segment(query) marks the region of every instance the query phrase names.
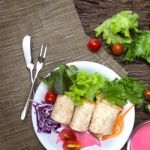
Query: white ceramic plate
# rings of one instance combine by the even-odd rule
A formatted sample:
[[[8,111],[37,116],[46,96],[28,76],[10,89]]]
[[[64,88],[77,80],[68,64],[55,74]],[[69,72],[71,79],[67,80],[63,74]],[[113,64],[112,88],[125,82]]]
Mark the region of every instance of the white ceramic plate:
[[[135,110],[136,109],[132,108],[125,118],[125,124],[123,132],[117,137],[112,139],[101,142],[101,147],[97,146],[87,147],[88,148],[83,148],[83,150],[119,150],[124,146],[128,139],[132,131],[135,119]],[[58,134],[54,133],[49,134],[43,133],[38,133],[37,130],[36,116],[34,107],[32,105],[32,121],[35,132],[38,138],[44,147],[48,150],[63,150],[62,145],[63,144],[59,142],[59,144],[56,143]],[[104,66],[93,62],[83,61],[76,61],[78,62],[73,62],[68,64],[68,65],[72,64],[77,66],[80,70],[84,70],[90,73],[98,72],[104,76],[112,80],[116,78],[120,78],[119,75],[110,69]],[[43,83],[41,83],[37,89],[37,90],[35,94],[34,101],[39,102],[44,101],[44,97],[47,91],[48,90],[46,85]],[[125,109],[129,108],[131,104],[127,104],[124,109]]]

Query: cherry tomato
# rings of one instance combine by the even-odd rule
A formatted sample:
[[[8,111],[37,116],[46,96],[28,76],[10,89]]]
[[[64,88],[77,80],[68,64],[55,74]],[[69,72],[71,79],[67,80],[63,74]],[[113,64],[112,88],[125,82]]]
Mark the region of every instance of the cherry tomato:
[[[93,38],[92,38],[88,41],[88,45],[87,45],[89,49],[93,52],[96,52],[100,50],[102,44],[100,40]]]
[[[119,43],[115,43],[112,47],[111,51],[113,55],[118,56],[122,55],[124,53],[124,49],[123,45]]]
[[[150,89],[146,89],[144,92],[145,99],[148,101],[150,101]]]
[[[48,91],[45,96],[45,102],[50,103],[54,103],[56,101],[57,95],[54,91]]]
[[[61,131],[59,135],[62,141],[63,140],[64,142],[69,141],[76,141],[76,135],[70,130],[65,129]]]
[[[77,141],[66,141],[68,142],[64,142],[63,145],[63,149],[66,150],[80,150],[81,147],[79,142]],[[84,140],[84,139],[83,138],[83,140]]]

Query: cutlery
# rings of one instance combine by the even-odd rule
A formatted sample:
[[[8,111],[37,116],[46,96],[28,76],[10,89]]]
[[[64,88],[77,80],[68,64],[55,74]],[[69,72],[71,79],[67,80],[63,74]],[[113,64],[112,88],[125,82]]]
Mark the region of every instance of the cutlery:
[[[34,64],[32,63],[31,48],[31,36],[28,35],[24,37],[22,43],[24,56],[26,64],[26,66],[30,74],[31,83],[33,84],[33,74]]]
[[[26,103],[23,110],[21,114],[21,120],[24,120],[26,116],[27,111],[29,106],[29,103],[31,98],[34,85],[35,82],[39,72],[42,68],[45,60],[47,50],[47,46],[44,47],[42,44],[40,53],[36,66],[36,71],[33,81],[29,94],[28,98],[27,99]]]

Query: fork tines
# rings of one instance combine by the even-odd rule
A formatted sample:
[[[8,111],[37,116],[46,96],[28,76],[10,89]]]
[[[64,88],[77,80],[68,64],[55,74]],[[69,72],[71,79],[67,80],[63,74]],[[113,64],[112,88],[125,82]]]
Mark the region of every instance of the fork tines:
[[[40,52],[39,59],[38,57],[39,62],[44,62],[46,55],[47,49],[47,45],[43,46],[45,45],[42,44]]]

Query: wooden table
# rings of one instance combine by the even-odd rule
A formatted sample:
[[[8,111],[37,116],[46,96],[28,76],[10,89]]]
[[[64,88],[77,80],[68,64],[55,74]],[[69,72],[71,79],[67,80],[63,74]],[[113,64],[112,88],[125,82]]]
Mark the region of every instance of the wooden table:
[[[88,36],[92,37],[94,36],[93,29],[99,24],[109,17],[122,10],[132,10],[140,15],[139,24],[140,28],[149,29],[150,27],[150,1],[148,0],[77,0],[73,0],[81,21],[81,24],[77,15],[71,0],[26,0],[22,1],[18,0],[0,0],[0,150],[42,150],[44,149],[38,140],[33,130],[32,125],[31,116],[29,112],[25,121],[20,121],[20,114],[28,94],[30,84],[29,75],[26,69],[23,56],[21,43],[24,35],[31,34],[33,38],[33,42],[32,46],[33,50],[34,62],[36,62],[37,57],[39,54],[39,50],[42,43],[48,41],[50,49],[47,53],[47,57],[45,65],[40,75],[45,75],[59,64],[76,60],[91,60],[100,63],[102,62],[107,65],[101,56],[101,54],[111,60],[112,64],[112,69],[117,66],[120,67],[107,53],[110,53],[109,49],[103,40],[103,50],[100,55],[91,53],[86,48],[86,43],[88,39]],[[129,75],[140,79],[150,85],[150,65],[142,60],[137,60],[133,63],[126,63],[122,61],[122,57],[113,57],[124,69],[119,69],[123,72],[127,71]],[[136,111],[135,127],[142,122],[149,119],[150,116],[144,113],[142,108]],[[80,27],[82,22],[84,30]],[[126,145],[125,147],[121,150],[126,150]],[[36,87],[38,86],[39,80],[36,85]],[[66,58],[63,61],[62,58]],[[84,31],[87,35],[84,34]]]

